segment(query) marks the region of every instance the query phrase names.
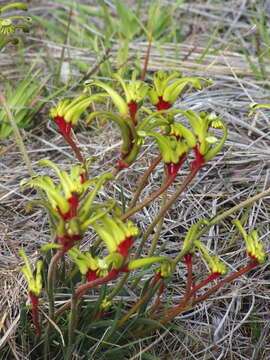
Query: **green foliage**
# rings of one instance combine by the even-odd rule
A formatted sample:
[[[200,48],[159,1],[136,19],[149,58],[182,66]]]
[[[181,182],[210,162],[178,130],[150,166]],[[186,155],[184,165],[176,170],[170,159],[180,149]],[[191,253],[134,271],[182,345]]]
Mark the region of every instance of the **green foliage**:
[[[5,92],[7,105],[11,110],[19,128],[28,128],[32,126],[33,117],[39,110],[42,106],[44,102],[39,100],[39,98],[48,80],[48,77],[41,82],[39,76],[40,71],[33,72],[32,68],[25,76],[25,77],[19,84],[13,85],[6,82],[5,88]],[[12,127],[10,123],[7,115],[4,109],[0,109],[0,139],[3,139],[9,136],[12,132]]]

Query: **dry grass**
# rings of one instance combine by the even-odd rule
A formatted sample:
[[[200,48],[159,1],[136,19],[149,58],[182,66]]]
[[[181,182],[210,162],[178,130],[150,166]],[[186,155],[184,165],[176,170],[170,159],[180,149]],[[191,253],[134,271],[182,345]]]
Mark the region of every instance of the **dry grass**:
[[[257,79],[241,53],[240,43],[250,46],[250,55],[255,63],[256,56],[248,42],[248,37],[256,30],[251,20],[256,14],[256,1],[232,1],[200,2],[190,5],[182,4],[178,13],[185,11],[187,37],[183,44],[154,44],[149,65],[149,72],[161,69],[179,70],[186,75],[201,75],[213,78],[213,86],[199,93],[187,93],[179,104],[183,108],[190,108],[197,111],[205,110],[220,113],[229,129],[228,139],[222,152],[215,159],[205,166],[199,175],[165,218],[160,244],[166,243],[165,253],[175,256],[189,226],[202,217],[211,217],[268,188],[270,184],[269,160],[270,150],[269,117],[260,110],[252,117],[247,117],[250,102],[269,102],[269,91],[263,88],[269,83]],[[177,317],[174,322],[175,327],[159,338],[152,344],[142,342],[138,356],[131,359],[140,359],[145,347],[157,359],[208,359],[253,360],[270,358],[269,326],[270,270],[267,263],[227,286],[217,294],[185,314]],[[48,224],[42,209],[36,208],[27,214],[23,204],[37,196],[33,191],[22,192],[19,185],[22,179],[28,178],[28,173],[13,139],[9,138],[2,145],[0,152],[0,171],[1,175],[0,192],[0,329],[1,335],[0,346],[10,346],[14,359],[24,359],[14,339],[18,323],[19,304],[26,299],[25,283],[19,271],[18,249],[22,247],[35,258],[40,246],[49,240]],[[62,166],[72,163],[71,152],[50,123],[42,123],[37,130],[25,134],[25,145],[36,173],[43,171],[37,165],[38,160],[47,157]],[[98,172],[100,165],[104,171],[111,168],[116,159],[119,140],[110,124],[105,124],[100,129],[82,130],[76,137],[86,156],[97,156],[98,160],[93,166],[92,172]],[[234,270],[247,261],[243,241],[232,229],[229,220],[214,227],[203,239],[208,248],[219,254],[230,270]],[[27,40],[33,44],[25,49],[25,61],[30,64],[39,53],[38,65],[44,68],[43,76],[51,70],[47,67],[49,55],[51,63],[58,63],[62,48],[51,41],[31,35]],[[264,198],[237,215],[246,217],[246,228],[258,228],[266,250],[269,254],[269,219],[270,203],[269,198]],[[120,174],[125,196],[130,198],[138,177],[142,175],[156,149],[150,142],[144,148],[136,164]],[[21,76],[19,66],[14,68],[14,55],[10,49],[4,53],[0,54],[1,74],[16,79]],[[182,295],[185,278],[185,266],[178,266],[176,280],[166,292],[174,303]],[[133,217],[144,230],[157,213],[159,200]],[[78,57],[93,67],[95,56],[82,49],[68,47],[65,62]],[[154,183],[161,180],[163,170],[160,166],[153,175],[150,184],[143,190],[142,199],[151,193]],[[130,59],[138,52],[145,54],[147,43],[135,42],[130,45]],[[218,25],[221,29],[206,55],[202,57],[211,32]],[[116,186],[105,190],[111,196],[120,197],[120,189]],[[205,272],[205,268],[199,260],[195,268],[197,274]],[[188,171],[187,167],[178,178],[179,184]],[[74,69],[71,76],[80,79],[80,74]],[[111,52],[112,63],[117,47],[116,43]],[[86,246],[93,240],[91,235],[85,241]],[[41,9],[34,7],[33,12],[42,14]],[[269,60],[265,68],[269,75],[270,67]],[[43,111],[43,118],[47,118],[47,110]],[[169,188],[168,196],[173,193],[173,188]],[[265,0],[264,5],[269,7],[269,2]],[[203,57],[199,63],[195,61]]]

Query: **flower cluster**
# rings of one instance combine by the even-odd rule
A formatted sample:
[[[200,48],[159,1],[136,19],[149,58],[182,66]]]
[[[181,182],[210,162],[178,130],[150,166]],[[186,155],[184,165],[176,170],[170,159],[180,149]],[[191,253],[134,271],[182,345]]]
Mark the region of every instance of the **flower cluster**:
[[[224,131],[223,138],[219,141],[207,131],[218,118],[212,114],[204,114],[198,115],[191,111],[170,110],[177,98],[189,84],[199,90],[202,89],[203,83],[211,84],[210,80],[203,78],[181,78],[178,73],[168,74],[164,72],[158,72],[154,74],[152,87],[140,80],[136,80],[135,73],[134,73],[131,81],[127,84],[118,74],[114,77],[120,82],[125,94],[125,99],[115,90],[110,86],[100,81],[86,81],[86,88],[95,87],[102,88],[112,100],[120,115],[105,111],[95,111],[88,116],[88,122],[98,115],[102,115],[106,118],[115,121],[120,128],[123,141],[121,152],[121,157],[118,164],[120,168],[124,168],[133,163],[137,156],[140,148],[146,137],[152,137],[156,140],[162,154],[164,162],[167,164],[169,175],[175,177],[187,152],[191,148],[195,149],[196,161],[193,165],[200,167],[202,163],[215,155],[223,145],[226,137],[226,130],[224,125],[220,121],[220,126]],[[191,124],[193,131],[175,121],[175,115],[182,114],[188,118]],[[147,96],[156,109],[156,112],[142,106],[143,102]],[[213,149],[211,145],[215,143],[219,143]],[[139,115],[140,107],[143,111]]]
[[[0,49],[6,45],[6,43],[13,41],[14,43],[18,42],[17,38],[12,37],[8,37],[5,39],[6,36],[12,34],[17,30],[15,29],[21,29],[25,32],[29,32],[29,25],[27,25],[32,23],[32,21],[31,17],[27,16],[17,15],[13,15],[15,16],[1,17],[0,18]],[[20,2],[16,2],[16,3],[6,5],[0,8],[0,14],[11,9],[16,9],[20,10],[27,11],[27,6],[24,4]]]
[[[30,186],[44,190],[48,200],[42,199],[43,200],[33,202],[44,206],[49,212],[54,224],[56,233],[56,241],[62,244],[64,251],[69,250],[75,243],[81,239],[82,235],[92,223],[107,212],[111,210],[116,202],[109,202],[102,204],[105,206],[97,206],[93,205],[96,195],[99,190],[106,181],[114,177],[110,174],[105,174],[96,179],[86,180],[87,175],[85,169],[80,165],[76,165],[72,166],[69,173],[58,168],[56,164],[48,160],[43,160],[38,164],[43,165],[47,165],[53,168],[59,179],[60,183],[56,185],[50,176],[39,176],[28,182],[23,186]],[[88,192],[91,185],[95,186],[92,191]]]

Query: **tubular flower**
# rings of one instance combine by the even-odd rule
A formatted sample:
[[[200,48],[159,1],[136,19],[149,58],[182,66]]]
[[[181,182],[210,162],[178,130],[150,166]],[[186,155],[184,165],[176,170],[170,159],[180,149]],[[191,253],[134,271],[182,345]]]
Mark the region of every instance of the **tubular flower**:
[[[48,176],[38,176],[26,184],[43,189],[46,193],[49,201],[48,206],[54,213],[55,211],[65,220],[70,219],[78,214],[78,207],[81,195],[83,195],[93,181],[85,181],[85,169],[79,165],[72,166],[69,173],[58,168],[57,165],[49,160],[43,160],[38,163],[42,166],[48,165],[55,171],[60,181],[60,185],[56,185],[52,179]]]
[[[204,219],[201,219],[195,224],[190,227],[187,234],[185,238],[182,246],[181,255],[183,256],[194,253],[194,241],[198,239],[198,233],[201,229],[204,226],[209,224],[208,220]]]
[[[41,273],[42,265],[42,261],[38,261],[36,267],[36,275],[34,276],[31,266],[27,257],[24,251],[25,250],[20,249],[19,252],[20,256],[22,256],[25,263],[25,265],[21,267],[21,270],[25,276],[27,280],[29,293],[30,293],[37,297],[41,295],[42,287],[42,280]]]
[[[97,222],[92,225],[106,245],[109,252],[110,253],[106,259],[106,261],[111,263],[116,269],[120,268],[123,263],[125,258],[128,256],[128,252],[131,247],[133,243],[133,237],[138,234],[138,229],[130,220],[126,224],[117,217],[116,216],[110,217],[106,215],[99,219],[100,225]]]
[[[131,81],[127,84],[124,80],[119,74],[115,74],[114,77],[116,79],[120,82],[125,94],[125,99],[120,95],[114,89],[108,85],[100,81],[88,81],[84,84],[87,86],[96,86],[100,87],[106,91],[108,95],[112,100],[118,110],[120,115],[125,119],[128,115],[132,121],[133,125],[137,126],[136,125],[138,120],[136,115],[139,108],[145,96],[148,91],[148,85],[140,80],[136,80],[136,74],[137,73],[133,72]]]
[[[220,150],[223,146],[225,142],[227,135],[227,129],[220,119],[215,113],[211,113],[201,112],[199,115],[191,110],[182,111],[180,112],[187,117],[191,124],[196,141],[196,143],[193,147],[195,154],[195,160],[193,163],[193,167],[200,167],[204,162],[209,160],[215,156]],[[221,139],[217,139],[214,135],[209,132],[209,128],[220,128],[224,131]],[[194,143],[194,138],[191,138],[188,134],[188,138],[190,139],[190,144]]]
[[[127,266],[129,271],[132,270],[143,267],[158,263],[158,262],[162,262],[162,263],[158,272],[159,273],[163,276],[168,276],[171,274],[172,270],[173,260],[169,258],[161,256],[155,256],[157,257],[152,257],[140,259],[132,260],[129,262]]]
[[[24,258],[25,265],[21,267],[21,271],[25,276],[27,280],[28,284],[28,291],[31,302],[32,310],[32,318],[34,326],[36,331],[36,334],[39,338],[41,335],[41,328],[38,313],[39,299],[42,289],[42,278],[41,274],[42,266],[42,261],[38,261],[36,265],[36,274],[34,275],[30,264],[25,252],[21,249],[18,254]]]
[[[156,141],[158,145],[162,155],[163,161],[166,165],[168,170],[168,178],[172,178],[176,177],[179,169],[185,159],[186,154],[189,149],[189,147],[185,140],[178,140],[177,137],[170,135],[165,135],[158,133],[154,131],[147,131],[149,132],[140,131],[139,134],[142,138],[148,136],[153,137]]]
[[[87,279],[89,282],[94,280],[98,277],[102,277],[107,275],[109,266],[108,265],[104,259],[101,259],[97,257],[92,257],[90,253],[88,252],[83,253],[74,247],[73,249],[69,250],[68,252],[71,256],[79,268],[81,274],[85,275]]]
[[[254,104],[250,104],[249,109],[250,107],[250,111],[248,115],[250,116],[258,109],[262,109],[262,108],[266,109],[270,109],[270,104],[258,103],[252,103]]]
[[[89,226],[110,211],[115,205],[115,201],[109,201],[103,204],[97,205],[93,203],[98,192],[105,182],[113,178],[112,174],[104,174],[96,179],[85,181],[85,170],[79,165],[72,166],[69,173],[61,170],[52,162],[48,160],[43,160],[39,164],[51,166],[58,176],[60,183],[56,185],[52,179],[48,176],[40,176],[23,185],[32,186],[36,188],[40,188],[45,191],[48,201],[43,199],[39,201],[34,201],[30,202],[44,206],[49,212],[52,217],[57,236],[55,241],[60,241],[65,251],[69,250],[75,243],[81,239],[82,234],[86,231]],[[95,187],[87,194],[86,193],[91,184]],[[46,247],[45,252],[51,247]]]
[[[202,89],[202,82],[206,82],[207,84],[211,84],[211,81],[208,79],[200,77],[196,78],[180,78],[180,74],[176,72],[169,74],[163,71],[159,71],[154,74],[153,85],[152,89],[148,93],[151,103],[156,106],[157,110],[167,110],[173,105],[177,98],[189,83],[197,89]]]
[[[70,137],[70,132],[73,126],[77,125],[78,122],[81,116],[92,102],[99,101],[102,99],[102,94],[99,94],[91,96],[84,94],[77,97],[77,98],[72,101],[68,99],[61,100],[56,108],[51,108],[50,113],[51,117],[54,119],[58,126],[60,131],[64,137]]]
[[[9,10],[13,8],[18,8],[20,10],[27,11],[27,7],[24,3],[20,2],[16,2],[16,3],[6,5],[0,8],[0,14],[5,11]]]
[[[246,244],[247,252],[251,259],[252,260],[256,259],[255,260],[259,263],[264,263],[265,261],[265,256],[266,256],[263,248],[263,244],[259,242],[258,235],[257,231],[253,230],[250,235],[248,235],[242,226],[239,220],[233,220],[233,222],[237,227],[243,236],[245,240]]]
[[[100,87],[104,90],[105,90],[108,95],[111,99],[118,110],[120,115],[124,118],[126,118],[127,117],[129,113],[129,109],[127,104],[123,97],[119,95],[117,91],[116,91],[110,86],[100,81],[96,80],[97,81],[89,80],[85,82],[86,89],[84,90],[87,91],[89,86],[96,86]]]
[[[200,241],[196,240],[194,241],[194,245],[200,249],[206,262],[207,262],[210,269],[213,275],[214,274],[222,275],[226,274],[226,265],[221,262],[218,256],[213,256],[215,257],[210,256],[207,249],[205,247]]]
[[[114,75],[114,79],[115,78],[120,82],[125,94],[126,102],[128,106],[129,110],[129,114],[132,121],[135,126],[137,125],[138,121],[137,116],[137,112],[149,89],[148,85],[144,82],[140,80],[136,80],[136,74],[137,73],[133,72],[131,81],[127,84],[122,77],[118,74]]]

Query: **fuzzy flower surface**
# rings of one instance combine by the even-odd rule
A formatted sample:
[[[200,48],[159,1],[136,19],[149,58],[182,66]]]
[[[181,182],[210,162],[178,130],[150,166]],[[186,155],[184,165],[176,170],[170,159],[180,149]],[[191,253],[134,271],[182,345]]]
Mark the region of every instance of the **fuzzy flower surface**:
[[[102,100],[102,95],[96,94],[98,95],[88,96],[87,93],[79,96],[73,100],[69,99],[64,99],[60,101],[56,107],[51,108],[50,112],[50,116],[54,119],[60,131],[64,137],[70,137],[70,133],[72,128],[77,125],[79,120],[81,116],[87,109],[92,102],[98,101]]]
[[[25,265],[21,267],[21,271],[25,276],[27,280],[29,293],[30,293],[38,297],[39,296],[41,295],[42,287],[42,278],[41,274],[42,266],[42,261],[38,261],[36,265],[36,273],[35,275],[33,271],[29,261],[24,251],[21,249],[22,250],[19,250],[20,257],[21,255],[25,263]]]
[[[259,237],[257,231],[253,230],[249,236],[246,231],[244,229],[239,220],[234,220],[233,222],[237,227],[245,239],[247,252],[251,259],[255,259],[260,264],[265,262],[265,259],[266,255],[264,250],[263,245],[259,240]]]

